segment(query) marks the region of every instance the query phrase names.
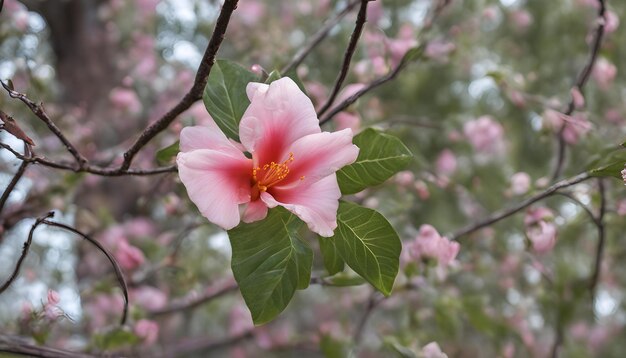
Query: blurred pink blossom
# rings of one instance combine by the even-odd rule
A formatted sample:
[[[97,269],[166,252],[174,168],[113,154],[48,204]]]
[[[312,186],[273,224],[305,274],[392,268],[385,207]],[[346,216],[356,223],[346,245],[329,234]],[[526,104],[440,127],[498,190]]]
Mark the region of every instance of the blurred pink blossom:
[[[458,242],[451,241],[446,238],[441,236],[433,226],[425,224],[420,227],[419,232],[410,249],[414,257],[419,258],[429,258],[437,260],[440,266],[446,266],[451,264],[456,257],[460,249],[460,246]]]
[[[368,3],[367,8],[367,18],[368,22],[373,23],[371,24],[377,25],[379,21],[383,18],[384,14],[384,10],[383,8],[382,1],[372,1]]]
[[[18,31],[24,32],[28,29],[29,21],[29,14],[27,10],[18,10],[20,11],[15,12],[13,16],[13,20],[15,27]]]
[[[147,310],[157,310],[163,308],[167,303],[167,295],[162,291],[154,287],[145,285],[134,289],[131,289],[129,293],[131,301],[138,306],[143,308]]]
[[[121,267],[127,270],[132,270],[138,267],[144,263],[145,259],[143,252],[138,248],[129,244],[126,240],[123,240],[118,243],[117,248],[114,255]]]
[[[59,303],[60,299],[59,293],[54,290],[50,289],[49,288],[47,296],[48,304],[55,305],[56,305]]]
[[[157,322],[151,320],[145,319],[141,319],[135,323],[134,330],[135,334],[142,339],[144,345],[150,345],[154,344],[157,340],[159,332],[159,327]]]
[[[430,197],[430,193],[427,185],[424,181],[420,180],[419,180],[415,182],[414,187],[417,193],[419,198],[422,200],[426,200]]]
[[[436,169],[437,173],[448,176],[452,174],[456,171],[457,167],[457,162],[455,154],[449,149],[445,149],[441,151],[436,160]]]
[[[132,114],[136,114],[140,112],[142,108],[142,105],[135,91],[131,89],[119,87],[117,87],[110,91],[109,99],[114,107],[124,112],[127,112]]]
[[[564,126],[563,131],[563,137],[566,142],[571,145],[577,144],[579,140],[591,130],[591,123],[589,122],[585,113],[574,113],[571,117],[557,111],[550,109],[544,111],[542,116],[546,124],[546,126],[556,132],[560,131],[561,127]]]
[[[608,10],[605,15],[606,19],[604,30],[605,34],[610,34],[616,31],[619,26],[620,23],[618,15],[613,11],[612,10]]]
[[[585,99],[579,88],[580,87],[573,87],[570,92],[571,94],[575,110],[576,109],[582,109],[585,105]]]
[[[464,134],[477,152],[488,154],[495,154],[499,152],[503,146],[503,138],[504,130],[500,123],[496,122],[492,117],[486,115],[465,123],[464,128]]]
[[[622,114],[618,109],[614,108],[610,108],[608,109],[607,109],[604,115],[608,122],[618,125],[623,123],[624,122],[624,118]]]
[[[404,170],[397,173],[394,177],[394,182],[403,187],[407,187],[411,186],[414,182],[415,178],[414,173],[408,170]]]
[[[626,216],[626,199],[621,199],[617,204],[616,213],[621,216]],[[622,172],[622,176],[624,176],[623,171]]]
[[[436,61],[440,63],[447,63],[449,55],[456,49],[456,45],[452,42],[440,40],[433,40],[427,44],[424,54],[427,57]]]
[[[514,195],[521,195],[526,193],[530,189],[531,183],[531,178],[527,173],[523,172],[519,172],[512,175],[511,180],[511,190]]]
[[[441,349],[437,342],[431,342],[422,347],[422,357],[425,358],[448,358],[448,357]]]
[[[546,253],[552,250],[556,244],[557,234],[556,224],[553,221],[554,215],[550,209],[543,207],[539,207],[537,208],[532,208],[527,211],[524,221],[526,234],[532,245],[533,250],[539,254]]]
[[[264,15],[266,10],[264,2],[256,0],[249,0],[240,3],[237,8],[238,18],[245,25],[250,27],[256,25],[260,19],[262,19]]]
[[[243,304],[235,304],[231,309],[229,316],[229,326],[228,331],[230,336],[238,336],[243,334],[248,331],[252,330],[254,328],[249,311]]]
[[[336,130],[342,130],[348,128],[352,130],[354,134],[359,130],[361,123],[361,119],[359,115],[352,112],[344,111],[337,114],[333,119],[336,124]]]
[[[392,68],[394,68],[399,64],[406,52],[417,45],[417,41],[415,38],[414,30],[413,26],[407,24],[403,24],[400,28],[397,38],[393,39],[386,38],[386,45],[390,55]]]
[[[622,178],[626,186],[626,168],[622,170],[621,173]]]
[[[513,11],[510,16],[512,23],[516,30],[520,31],[524,31],[533,23],[533,18],[531,14],[527,11],[523,9],[519,9]]]
[[[608,90],[612,85],[617,75],[617,70],[616,66],[604,57],[599,57],[596,62],[592,72],[592,77],[595,81],[601,90]]]

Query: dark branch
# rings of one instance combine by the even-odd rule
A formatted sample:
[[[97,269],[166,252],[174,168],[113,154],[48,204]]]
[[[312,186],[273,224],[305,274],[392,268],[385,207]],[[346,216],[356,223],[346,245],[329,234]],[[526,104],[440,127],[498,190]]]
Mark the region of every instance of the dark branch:
[[[596,223],[598,235],[598,240],[594,265],[593,272],[590,279],[589,288],[593,298],[594,297],[596,288],[600,278],[602,267],[602,262],[606,239],[606,236],[604,222],[604,218],[606,211],[606,192],[604,183],[602,179],[598,179],[598,186],[600,197],[600,205],[598,215],[596,219]]]
[[[65,136],[48,115],[45,110],[42,104],[37,104],[31,100],[24,94],[15,91],[2,81],[0,81],[1,84],[8,93],[10,97],[19,99],[21,101],[39,118],[44,122],[53,134],[59,139],[74,158],[79,166],[82,166],[87,160],[82,156],[74,146]]]
[[[213,33],[200,64],[192,87],[179,103],[162,117],[147,127],[133,144],[124,154],[124,161],[120,167],[123,171],[129,168],[135,155],[151,140],[158,134],[169,126],[178,116],[189,108],[198,100],[202,98],[202,93],[205,87],[217,53],[224,38],[229,22],[231,16],[237,6],[238,0],[226,0],[223,5],[215,26]]]
[[[5,189],[0,198],[0,213],[1,213],[11,193],[15,188],[17,184],[23,175],[29,163],[26,161],[22,161],[18,169],[12,179],[8,185]],[[24,145],[24,149],[27,153],[29,151],[28,144],[27,146],[26,141]]]
[[[173,302],[169,305],[163,308],[150,311],[148,315],[155,316],[190,310],[232,292],[234,292],[238,289],[238,285],[233,282],[225,285],[221,285],[220,287],[208,287],[203,294],[198,297],[188,298],[184,298]]]
[[[368,301],[365,311],[361,317],[356,327],[353,337],[354,343],[356,347],[360,342],[368,320],[375,309],[385,298],[385,297],[376,292],[373,292]]]
[[[393,80],[397,76],[399,72],[407,66],[409,62],[406,57],[398,64],[397,67],[385,75],[376,79],[363,88],[341,102],[335,106],[324,116],[320,120],[320,126],[332,119],[335,115],[344,110],[359,99],[361,97],[370,91],[389,81]],[[425,47],[421,46],[420,51]]]
[[[253,330],[248,330],[238,335],[220,340],[211,340],[206,337],[192,338],[186,338],[179,342],[165,348],[162,354],[156,357],[166,357],[183,356],[192,353],[205,353],[212,351],[229,347],[251,338],[253,337]]]
[[[361,0],[353,0],[341,11],[332,18],[325,22],[325,23],[310,39],[306,45],[297,51],[297,52],[288,64],[281,70],[281,74],[285,74],[299,66],[313,49],[327,36],[331,29],[339,23],[341,19],[347,15],[359,2]]]
[[[571,178],[560,181],[551,186],[543,191],[531,196],[517,204],[514,205],[508,208],[497,211],[476,223],[467,226],[457,231],[449,237],[452,240],[457,240],[462,236],[466,235],[493,224],[514,214],[520,211],[536,202],[555,194],[559,190],[579,183],[592,178],[589,174],[585,172]]]
[[[74,228],[69,226],[62,223],[54,222],[45,219],[41,221],[47,225],[61,228],[68,231],[80,236],[84,239],[92,244],[98,248],[107,258],[110,262],[114,269],[115,274],[121,289],[122,289],[124,298],[124,307],[120,325],[124,325],[126,323],[128,308],[128,291],[126,282],[120,267],[114,257],[109,253],[107,249],[102,246],[98,241],[81,232]]]
[[[600,50],[605,28],[606,16],[605,18],[606,9],[605,0],[598,0],[599,6],[597,16],[597,23],[593,37],[590,51],[587,62],[579,74],[575,86],[581,93],[591,74]],[[552,178],[553,181],[560,177],[564,164],[566,152],[566,143],[563,134],[566,125],[565,121],[558,132],[558,150],[557,159]],[[574,98],[572,96],[565,111],[563,113],[564,115],[569,116],[574,112],[575,108]]]
[[[53,212],[49,212],[46,214],[36,219],[35,223],[31,226],[27,240],[24,244],[21,256],[20,256],[12,273],[5,283],[0,287],[0,294],[2,294],[13,282],[17,277],[22,264],[29,252],[33,237],[34,232],[37,227],[48,218],[53,216],[55,214]]]
[[[330,108],[339,92],[349,70],[351,61],[364,26],[367,16],[367,8],[369,0],[361,0],[361,5],[357,17],[356,23],[347,48],[345,52],[342,67],[335,82],[334,87],[328,99],[318,112],[318,116],[322,115]]]
[[[97,356],[54,348],[36,345],[30,342],[31,341],[21,337],[2,334],[0,334],[0,352],[32,357],[55,358],[93,358]],[[108,354],[107,357],[115,357],[115,355]]]

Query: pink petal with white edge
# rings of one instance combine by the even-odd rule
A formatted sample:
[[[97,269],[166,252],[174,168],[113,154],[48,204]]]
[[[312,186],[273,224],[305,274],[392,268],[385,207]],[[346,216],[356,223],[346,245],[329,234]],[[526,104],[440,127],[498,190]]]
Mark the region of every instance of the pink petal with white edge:
[[[240,220],[238,205],[250,201],[250,181],[252,165],[251,160],[247,158],[240,152],[236,155],[219,151],[204,149],[198,149],[191,152],[178,154],[177,161],[180,179],[186,188],[190,198],[204,216],[210,221],[227,230],[237,226]]]
[[[215,123],[211,122],[211,124],[207,126],[195,126],[183,128],[180,134],[180,152],[190,152],[199,149],[208,149],[220,151],[231,154],[235,156],[242,153],[224,134]]]
[[[251,100],[251,104],[243,115],[240,124],[240,130],[239,134],[241,142],[248,151],[253,154],[257,165],[268,163],[272,161],[278,162],[284,159],[290,145],[299,138],[309,134],[320,133],[319,121],[311,101],[290,78],[285,77],[273,82],[268,86],[257,83],[248,83],[247,92]]]
[[[282,206],[296,215],[306,223],[310,230],[324,237],[330,237],[337,226],[336,217],[339,204],[338,200],[341,195],[335,174],[332,174],[308,186],[301,186],[296,189],[289,189],[271,188],[271,194],[267,192],[261,193],[261,199],[266,203],[268,207],[272,208],[278,205]]]
[[[249,223],[257,221],[264,219],[267,215],[268,209],[267,205],[261,200],[256,200],[250,202],[247,206],[243,214],[242,219],[244,222]]]
[[[301,138],[294,143],[289,149],[293,154],[294,161],[289,164],[290,172],[286,179],[279,184],[282,188],[293,184],[302,183],[297,186],[309,185],[335,172],[344,166],[353,163],[356,159],[360,149],[352,143],[353,134],[349,128],[344,130],[335,132],[325,132],[309,135]],[[300,180],[303,176],[304,180]]]

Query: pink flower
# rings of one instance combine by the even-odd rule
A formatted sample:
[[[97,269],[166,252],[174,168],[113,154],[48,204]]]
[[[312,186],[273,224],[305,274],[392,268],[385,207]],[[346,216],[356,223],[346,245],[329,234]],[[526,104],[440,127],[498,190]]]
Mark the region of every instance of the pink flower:
[[[503,127],[489,116],[482,116],[477,119],[465,123],[464,128],[464,133],[467,138],[476,151],[488,154],[494,154],[498,152],[503,145],[502,141],[504,132]]]
[[[425,50],[425,56],[438,62],[444,64],[448,62],[448,57],[456,48],[455,44],[445,41],[439,40],[435,40],[428,43]]]
[[[283,206],[304,221],[312,231],[327,237],[332,236],[337,225],[336,216],[340,194],[335,172],[356,159],[359,149],[352,144],[352,131],[348,129],[332,133],[322,132],[312,103],[291,79],[285,77],[269,84],[248,83],[247,93],[251,103],[242,118],[239,127],[241,145],[232,142],[215,126],[184,128],[181,133],[181,151],[177,158],[180,177],[188,192],[190,198],[208,220],[227,230],[237,226],[240,221],[253,222],[265,218],[269,207]],[[239,204],[247,204],[240,218]],[[251,153],[251,160],[244,155],[244,151]]]
[[[511,190],[514,195],[520,195],[525,194],[529,190],[531,182],[531,178],[527,173],[523,172],[519,172],[514,174],[511,178]]]
[[[448,357],[441,349],[437,342],[430,342],[422,348],[422,357],[427,358],[446,358]]]
[[[154,287],[150,286],[141,286],[135,289],[134,289],[129,292],[131,301],[138,306],[143,308],[147,310],[157,310],[163,308],[167,303],[167,295],[162,291]]]
[[[609,9],[606,13],[606,19],[605,26],[604,30],[605,34],[609,34],[615,32],[619,26],[619,18],[615,12],[610,10]]]
[[[158,324],[154,321],[145,319],[140,319],[142,320],[137,321],[134,327],[134,333],[143,340],[144,345],[150,345],[154,344],[157,340],[159,332],[159,328]]]
[[[579,88],[579,87],[576,86],[571,89],[571,94],[575,109],[580,109],[584,107],[585,105],[585,101],[584,97]]]
[[[415,39],[413,27],[406,24],[401,26],[397,39],[385,39],[387,48],[391,58],[391,63],[394,68],[398,65],[405,54],[409,50],[417,45],[417,40]]]
[[[562,126],[566,126],[563,129],[563,138],[568,144],[575,145],[591,128],[591,124],[584,113],[576,113],[571,116],[569,116],[551,109],[547,109],[542,115],[546,123],[547,127],[552,128],[553,130],[558,132]]]
[[[592,76],[601,90],[608,90],[612,84],[617,74],[617,70],[616,66],[605,58],[601,56],[596,62],[592,72]]]
[[[410,186],[414,183],[415,179],[414,173],[408,170],[404,170],[397,173],[394,177],[394,181],[401,186],[406,187]]]
[[[446,238],[441,236],[433,226],[425,224],[420,227],[418,235],[415,240],[412,249],[413,255],[418,258],[422,257],[431,258],[437,260],[440,266],[446,266],[452,263],[458,254],[460,247],[458,242],[451,241]]]
[[[436,163],[436,167],[437,173],[448,176],[452,174],[456,171],[457,166],[457,162],[456,157],[453,152],[449,149],[444,149],[437,158]]]
[[[543,206],[535,209],[529,209],[525,216],[524,221],[526,228],[526,234],[532,245],[533,250],[540,254],[550,252],[556,244],[557,234],[556,226],[553,221],[553,215],[551,211]]]
[[[115,257],[119,263],[121,267],[127,270],[132,270],[138,267],[144,263],[145,259],[144,255],[142,251],[136,247],[129,244],[126,240],[123,240],[118,243],[117,248],[115,253]]]
[[[51,289],[49,289],[47,296],[48,304],[53,305],[58,305],[59,301],[60,303],[60,298],[59,293]]]
[[[524,31],[533,23],[533,18],[531,14],[526,10],[520,9],[521,10],[516,10],[511,13],[511,19],[512,23],[518,31]]]
[[[334,121],[336,124],[336,130],[340,130],[348,128],[352,130],[353,132],[357,131],[360,127],[361,119],[359,115],[351,112],[343,111],[334,116]]]
[[[117,87],[110,91],[109,99],[114,107],[122,111],[130,113],[135,114],[141,111],[142,106],[140,101],[135,91],[125,88]]]

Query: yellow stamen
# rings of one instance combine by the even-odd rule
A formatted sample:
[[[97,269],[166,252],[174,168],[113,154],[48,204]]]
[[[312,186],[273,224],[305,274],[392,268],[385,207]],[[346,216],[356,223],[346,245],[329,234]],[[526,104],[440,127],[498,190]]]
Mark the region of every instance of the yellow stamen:
[[[271,162],[260,167],[253,168],[252,173],[252,200],[257,200],[261,192],[265,192],[270,187],[285,179],[288,175],[290,170],[288,164],[294,161],[293,153],[290,152],[288,157],[284,162],[280,163]],[[305,179],[303,175],[300,179],[301,180]]]

